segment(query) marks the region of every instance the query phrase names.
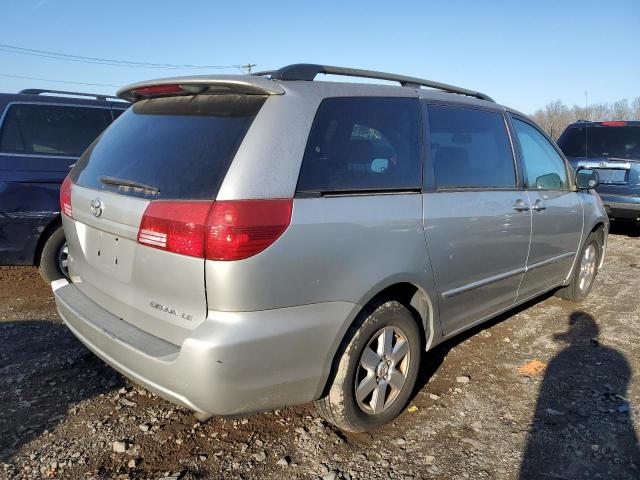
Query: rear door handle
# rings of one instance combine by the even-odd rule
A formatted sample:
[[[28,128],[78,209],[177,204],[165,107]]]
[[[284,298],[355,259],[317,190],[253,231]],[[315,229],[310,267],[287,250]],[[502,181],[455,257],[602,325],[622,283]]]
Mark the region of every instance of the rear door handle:
[[[517,211],[527,211],[529,210],[529,206],[525,201],[521,199],[517,199],[514,204],[513,209]]]
[[[531,208],[535,211],[542,211],[546,209],[546,205],[545,204],[541,199],[537,199],[534,203]]]

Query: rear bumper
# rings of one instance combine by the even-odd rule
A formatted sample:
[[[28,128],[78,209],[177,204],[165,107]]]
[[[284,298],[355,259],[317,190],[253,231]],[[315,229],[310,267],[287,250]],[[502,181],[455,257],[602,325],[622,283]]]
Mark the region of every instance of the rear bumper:
[[[640,196],[602,194],[601,192],[600,196],[607,212],[610,217],[617,218],[640,219]]]
[[[330,370],[332,359],[344,332],[359,309],[357,305],[346,302],[332,302],[255,312],[209,312],[208,318],[180,345],[175,345],[141,330],[108,312],[83,294],[76,286],[61,280],[52,283],[59,314],[75,336],[100,358],[127,377],[169,401],[189,408],[204,415],[232,415],[266,410],[311,401],[320,396]]]

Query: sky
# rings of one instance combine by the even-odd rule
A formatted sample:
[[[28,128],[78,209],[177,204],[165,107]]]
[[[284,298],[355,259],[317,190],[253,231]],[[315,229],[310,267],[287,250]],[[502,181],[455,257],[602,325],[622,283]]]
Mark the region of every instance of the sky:
[[[327,0],[284,2],[275,0],[256,2],[176,1],[0,0],[0,92],[15,92],[25,88],[46,88],[112,94],[120,87],[137,81],[180,75],[212,73],[241,73],[234,65],[252,63],[265,70],[293,63],[319,63],[377,70],[421,77],[482,91],[501,103],[529,114],[557,98],[569,105],[584,105],[586,90],[590,104],[640,96],[640,0],[510,0],[337,1]],[[160,64],[230,66],[224,69],[174,69],[104,65],[51,59],[5,51],[1,45],[81,56]],[[34,80],[45,79],[79,84]]]

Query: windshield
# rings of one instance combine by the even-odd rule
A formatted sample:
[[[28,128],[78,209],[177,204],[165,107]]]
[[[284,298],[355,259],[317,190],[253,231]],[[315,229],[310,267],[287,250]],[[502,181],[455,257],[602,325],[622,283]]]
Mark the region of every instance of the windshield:
[[[640,158],[640,126],[603,126],[593,125],[591,126],[573,127],[566,130],[558,140],[558,144],[567,157],[611,157],[628,159],[633,158]]]
[[[112,191],[126,195],[154,199],[215,199],[223,179],[235,154],[255,116],[265,101],[265,97],[241,95],[201,95],[163,98],[139,101],[126,111],[91,145],[78,162],[71,175],[73,181],[79,185],[94,189]]]

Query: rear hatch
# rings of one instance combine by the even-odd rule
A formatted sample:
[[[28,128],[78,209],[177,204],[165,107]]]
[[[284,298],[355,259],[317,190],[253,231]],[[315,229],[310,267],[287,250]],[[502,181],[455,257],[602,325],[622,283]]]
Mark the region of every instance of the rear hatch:
[[[64,226],[70,249],[70,273],[72,280],[83,293],[107,310],[128,322],[154,335],[179,345],[185,337],[205,319],[207,315],[203,224],[236,152],[266,97],[259,95],[183,95],[141,100],[126,111],[91,145],[72,170],[61,191]]]
[[[615,193],[624,194],[640,188],[640,122],[611,121],[579,124],[569,127],[558,140],[558,144],[570,161],[575,169],[583,166],[597,170],[600,178],[600,185],[597,190],[603,193]]]

